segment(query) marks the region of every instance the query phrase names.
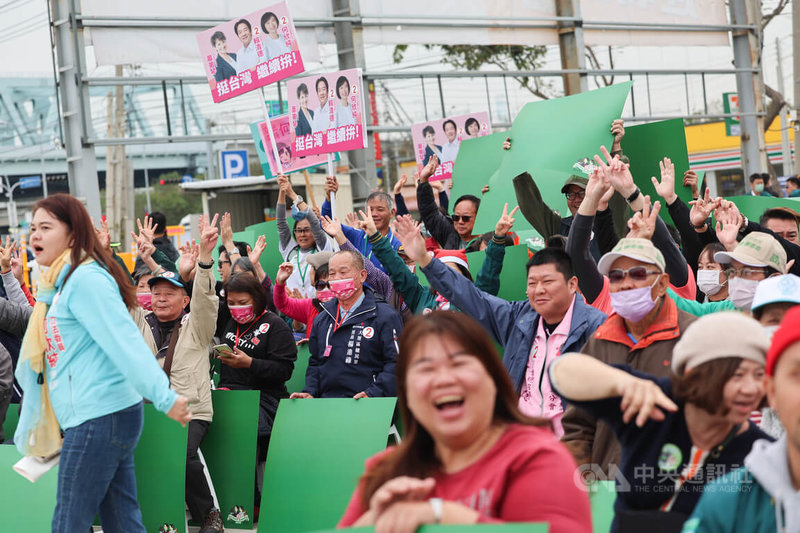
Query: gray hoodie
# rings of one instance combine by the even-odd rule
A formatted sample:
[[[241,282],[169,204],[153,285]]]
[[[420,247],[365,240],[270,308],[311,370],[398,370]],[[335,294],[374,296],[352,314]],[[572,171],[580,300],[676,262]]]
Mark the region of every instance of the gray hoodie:
[[[775,507],[777,530],[795,532],[800,531],[800,492],[794,489],[789,470],[786,439],[785,435],[775,442],[769,442],[765,440],[757,441],[745,459],[745,465],[759,484],[775,501]]]

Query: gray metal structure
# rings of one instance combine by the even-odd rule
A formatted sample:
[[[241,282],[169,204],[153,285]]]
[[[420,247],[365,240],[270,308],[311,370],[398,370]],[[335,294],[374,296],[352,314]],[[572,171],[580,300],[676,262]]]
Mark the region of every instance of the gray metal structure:
[[[331,0],[334,16],[294,20],[297,27],[333,27],[336,34],[339,68],[362,67],[367,83],[376,81],[378,86],[399,81],[418,80],[422,88],[425,119],[446,114],[446,97],[442,86],[443,80],[473,80],[486,85],[487,107],[493,113],[489,82],[504,84],[507,108],[501,114],[510,119],[513,115],[508,97],[508,77],[524,76],[562,79],[566,95],[586,89],[590,77],[606,74],[639,81],[624,118],[628,121],[660,120],[670,118],[719,119],[731,116],[710,111],[705,79],[710,76],[728,76],[740,85],[740,101],[758,98],[753,85],[760,82],[760,67],[755,56],[738,54],[735,68],[707,70],[697,69],[587,69],[584,64],[582,30],[587,28],[644,32],[665,31],[707,31],[732,33],[735,42],[745,42],[750,47],[760,39],[759,22],[750,15],[756,0],[731,0],[731,25],[593,22],[582,20],[578,0],[554,0],[558,17],[514,19],[514,28],[556,28],[559,32],[563,68],[559,70],[454,72],[415,69],[389,72],[370,69],[364,58],[363,27],[403,25],[434,28],[445,26],[488,28],[508,26],[509,20],[458,15],[445,21],[423,17],[415,18],[360,14],[359,0]],[[148,144],[148,155],[159,152],[157,145],[191,147],[193,157],[206,160],[209,175],[213,175],[212,143],[219,141],[250,141],[249,130],[214,131],[206,127],[207,122],[186,92],[187,86],[208,84],[203,76],[181,76],[97,77],[86,75],[83,30],[87,27],[138,27],[142,28],[175,27],[205,29],[224,21],[204,18],[126,17],[85,16],[80,13],[78,0],[50,0],[57,63],[66,155],[72,193],[85,198],[93,214],[100,212],[95,147]],[[136,136],[117,138],[102,137],[102,128],[92,129],[89,90],[117,86],[164,92],[163,113],[168,116],[166,135],[156,133],[149,125],[145,112],[137,108],[133,97],[127,103],[130,129]],[[653,113],[650,77],[678,77],[683,83],[686,96],[686,108],[674,113]],[[362,199],[375,185],[374,153],[371,148],[349,153],[354,196]],[[368,133],[408,134],[408,124],[384,124],[368,127]],[[753,109],[738,113],[746,120],[758,122],[764,114],[760,104],[753,103]],[[510,126],[510,122],[493,120],[494,126],[499,129]],[[701,89],[702,95],[690,94],[690,82]],[[701,113],[692,108],[691,100],[702,103]],[[747,161],[755,161],[759,157],[748,151]],[[180,113],[175,113],[175,102],[180,97]],[[20,138],[33,139],[22,128]],[[743,138],[743,150],[751,150],[752,141],[746,145]],[[278,83],[279,94],[286,86]],[[743,16],[739,5],[747,6]]]

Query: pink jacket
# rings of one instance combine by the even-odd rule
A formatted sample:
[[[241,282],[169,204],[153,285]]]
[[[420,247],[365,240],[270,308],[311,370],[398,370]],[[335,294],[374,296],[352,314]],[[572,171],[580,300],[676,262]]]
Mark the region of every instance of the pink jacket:
[[[313,304],[313,299],[309,298],[299,299],[289,297],[286,293],[286,285],[275,282],[273,289],[273,300],[278,310],[290,318],[306,323],[306,338],[309,338],[314,320],[319,311]]]

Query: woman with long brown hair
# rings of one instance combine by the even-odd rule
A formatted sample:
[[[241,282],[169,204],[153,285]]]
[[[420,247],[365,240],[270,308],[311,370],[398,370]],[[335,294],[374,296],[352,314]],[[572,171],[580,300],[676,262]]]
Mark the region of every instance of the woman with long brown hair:
[[[576,466],[567,449],[556,440],[546,420],[526,418],[517,408],[518,399],[497,351],[480,324],[463,314],[446,311],[435,311],[428,315],[414,317],[404,328],[396,367],[398,402],[406,434],[402,444],[367,460],[366,471],[340,523],[340,527],[374,525],[377,532],[412,532],[425,523],[548,522],[551,532],[584,532],[592,529],[588,498],[574,478]]]
[[[16,375],[24,391],[21,417],[15,436],[17,448],[26,455],[45,457],[60,453],[57,500],[52,526],[54,532],[87,531],[99,512],[104,532],[145,532],[137,499],[133,456],[143,425],[143,396],[152,401],[157,409],[185,425],[191,418],[186,399],[170,390],[168,380],[145,343],[129,313],[137,304],[134,289],[122,268],[101,245],[87,211],[79,201],[67,194],[56,194],[35,203],[30,242],[39,265],[45,269],[40,279],[36,303],[24,339]]]

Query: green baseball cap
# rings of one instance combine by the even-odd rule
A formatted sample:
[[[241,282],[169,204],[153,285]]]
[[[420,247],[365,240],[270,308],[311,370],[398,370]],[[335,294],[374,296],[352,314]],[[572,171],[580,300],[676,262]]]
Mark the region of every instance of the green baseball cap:
[[[607,275],[613,263],[620,257],[625,257],[656,266],[663,272],[665,271],[665,261],[663,255],[653,244],[649,239],[637,238],[624,238],[619,240],[616,246],[609,252],[602,256],[598,264],[598,270],[602,275]]]
[[[740,241],[732,252],[716,252],[713,259],[720,264],[726,264],[735,260],[747,266],[758,267],[770,267],[782,274],[786,273],[787,256],[786,252],[777,240],[772,236],[763,232],[751,232]]]

